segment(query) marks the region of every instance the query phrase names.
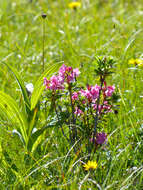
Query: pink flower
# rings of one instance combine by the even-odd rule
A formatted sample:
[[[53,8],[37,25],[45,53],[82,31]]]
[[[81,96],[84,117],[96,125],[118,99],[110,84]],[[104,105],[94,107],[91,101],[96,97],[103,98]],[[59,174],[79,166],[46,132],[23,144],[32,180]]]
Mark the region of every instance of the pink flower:
[[[66,67],[66,71],[69,72],[73,72],[73,71],[72,67]]]
[[[75,107],[75,111],[74,114],[78,116],[82,115],[83,113],[84,112],[77,107]]]
[[[88,85],[86,90],[81,89],[80,92],[81,96],[83,96],[87,98],[89,102],[91,102],[98,98],[99,96],[99,94],[100,86],[96,85],[94,86],[90,86]]]
[[[64,82],[70,83],[75,81],[76,78],[80,73],[78,69],[79,68],[73,69],[71,68],[73,67],[67,67],[67,66],[63,64],[60,68],[58,74],[59,75],[54,75],[49,79],[51,80],[46,80],[48,79],[44,78],[44,84],[45,85],[47,89],[55,90],[60,89],[64,89],[64,85],[63,87]],[[74,97],[75,99],[75,96]]]
[[[92,101],[92,95],[89,90],[84,90],[82,89],[78,92],[80,92],[81,96],[85,97],[89,100],[87,101]]]
[[[78,92],[82,95],[80,96],[85,96],[85,90],[82,89]]]
[[[63,77],[64,77],[66,70],[66,66],[64,64],[60,67],[59,71],[59,75]]]
[[[75,78],[79,76],[80,72],[78,68],[74,69],[73,70],[73,74]]]
[[[103,109],[107,110],[107,112],[111,111],[111,106],[112,105],[108,104],[108,101],[104,101],[103,105]]]
[[[113,93],[115,89],[115,86],[108,86],[106,90],[105,91],[105,95],[109,97],[112,96]]]
[[[89,90],[85,90],[85,96],[89,101],[92,100],[92,95],[90,91]]]
[[[85,104],[87,102],[84,100],[82,100],[82,104]]]
[[[100,113],[102,109],[102,106],[100,105],[98,105],[98,113]],[[97,105],[95,104],[93,104],[93,109],[96,110],[97,109]]]
[[[75,79],[73,75],[73,73],[72,73],[68,75],[67,76],[67,83],[69,83],[74,82],[74,78]]]
[[[59,80],[58,76],[54,75],[50,78],[50,87],[48,87],[52,90],[62,89],[62,86]]]
[[[46,87],[47,90],[49,87],[50,82],[51,81],[47,80],[46,76],[44,79],[44,84]]]
[[[95,99],[99,97],[99,94],[100,86],[98,86],[97,83],[94,87],[92,86],[90,91],[92,95],[92,98]]]
[[[46,80],[48,79],[44,78],[44,84],[45,85],[47,89],[54,90],[61,89],[65,88],[63,86],[63,82],[59,76],[54,75],[49,79],[51,80]]]
[[[103,109],[105,110],[107,110],[103,113],[112,112],[111,105],[103,105]]]
[[[106,142],[107,138],[107,134],[103,132],[101,133],[97,133],[96,136],[96,143],[102,145],[100,144],[104,144]]]
[[[74,69],[71,67],[69,67],[63,64],[59,70],[59,75],[62,79],[63,80],[68,83],[74,82],[76,78],[80,73],[79,69],[78,68]]]
[[[77,100],[78,98],[78,93],[77,92],[73,92],[72,99],[73,100]]]

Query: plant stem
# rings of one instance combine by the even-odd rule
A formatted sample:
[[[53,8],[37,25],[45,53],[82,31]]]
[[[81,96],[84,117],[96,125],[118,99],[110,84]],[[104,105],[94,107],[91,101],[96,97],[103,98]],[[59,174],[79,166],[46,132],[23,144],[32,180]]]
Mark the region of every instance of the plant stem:
[[[62,125],[61,126],[60,121],[57,109],[56,108],[56,104],[55,106],[55,110],[58,120],[58,121],[60,125],[61,130],[63,135],[66,139],[69,143],[70,141],[66,135],[65,135]]]
[[[43,19],[43,40],[42,45],[43,43],[42,54],[42,72],[44,72],[45,68],[45,59],[44,61],[45,57],[45,19]]]
[[[56,113],[59,124],[63,135],[70,144],[70,141],[66,135],[65,134],[61,123],[60,120],[56,106],[55,94],[53,94],[53,103],[54,101],[53,106],[54,108]],[[61,110],[60,109],[60,111],[61,111]]]
[[[101,93],[104,81],[104,77],[100,76],[101,86],[100,84],[99,96],[97,100],[97,105],[96,112],[95,123],[94,128],[93,139],[93,143],[95,143],[95,136],[97,132],[98,118],[98,112],[100,101]]]
[[[71,107],[72,111],[72,138],[74,144],[75,142],[76,137],[77,139],[77,134],[76,125],[75,127],[76,121],[74,115],[74,108],[72,100],[72,93],[71,86],[70,83],[68,87],[70,98]]]

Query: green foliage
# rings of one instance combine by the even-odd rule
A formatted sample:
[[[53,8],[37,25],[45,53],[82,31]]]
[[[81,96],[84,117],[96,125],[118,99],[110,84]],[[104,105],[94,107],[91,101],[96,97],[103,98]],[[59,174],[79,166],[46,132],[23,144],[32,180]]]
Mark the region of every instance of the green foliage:
[[[102,76],[107,76],[113,74],[113,67],[115,62],[113,58],[104,56],[105,57],[95,57],[95,61],[93,63],[95,66],[95,71],[97,75]]]
[[[21,133],[22,134],[22,138],[24,141],[25,146],[27,143],[27,139],[28,141],[26,131],[27,122],[25,117],[21,112],[16,102],[8,95],[1,91],[0,94],[0,100],[1,98],[0,106],[0,110],[1,110],[0,114],[4,115],[6,119],[7,118],[10,122],[11,124],[12,122],[12,126],[17,126],[17,127]]]
[[[30,114],[30,103],[27,92],[25,87],[24,82],[25,81],[21,80],[20,75],[18,73],[9,63],[5,62],[3,63],[7,66],[14,76],[21,90],[21,93],[23,97],[24,103],[27,113],[28,114]]]
[[[143,58],[143,48],[142,44],[143,32],[142,12],[143,8],[142,0],[134,1],[130,0],[126,1],[112,0],[98,0],[82,1],[82,6],[75,10],[69,9],[68,4],[70,1],[58,0],[60,1],[46,0],[41,1],[31,0],[6,0],[4,1],[0,0],[0,57],[1,61],[0,65],[0,189],[32,190],[39,189],[63,189],[67,190],[80,189],[116,189],[143,190],[143,163],[142,158],[143,142],[142,125],[143,121],[142,116],[143,98],[142,88],[143,84],[143,70],[128,65],[128,60],[132,58]],[[42,58],[41,54],[42,50],[42,22],[41,13],[48,13],[45,22],[45,68],[49,76],[58,69],[58,63],[62,61],[71,66],[80,68],[81,74],[79,78],[81,85],[92,84],[96,84],[99,78],[94,72],[95,66],[98,62],[99,56],[112,56],[116,61],[115,65],[116,67],[114,75],[108,77],[109,84],[115,84],[120,95],[117,108],[118,114],[109,116],[111,117],[101,126],[108,135],[108,140],[107,145],[101,146],[97,153],[92,159],[98,162],[97,170],[89,172],[85,172],[83,168],[83,161],[89,160],[86,153],[81,159],[80,154],[75,155],[74,149],[62,135],[62,131],[57,121],[46,117],[43,100],[41,96],[43,89],[43,76],[49,77],[41,74],[42,66],[41,62]],[[35,84],[32,96],[28,97],[25,86],[28,82]],[[66,111],[61,117],[70,117]],[[64,126],[65,135],[67,133]],[[14,77],[10,76],[12,72]],[[83,142],[83,150],[85,145]],[[50,74],[47,70],[50,69]],[[95,54],[97,58],[95,61]]]
[[[13,126],[17,126],[17,128],[19,132],[16,131],[16,132],[24,144],[28,151],[31,151],[34,144],[38,138],[47,128],[47,126],[37,130],[35,133],[32,132],[34,127],[36,127],[37,119],[38,121],[37,115],[39,111],[39,107],[37,107],[37,104],[40,98],[42,93],[44,90],[43,80],[45,76],[49,75],[55,71],[59,66],[59,64],[54,64],[47,69],[37,81],[35,85],[35,89],[32,94],[31,98],[31,102],[30,104],[30,99],[28,96],[28,94],[24,85],[24,82],[20,77],[17,71],[7,63],[8,64],[6,64],[15,77],[18,84],[19,84],[21,91],[22,96],[23,94],[24,105],[26,109],[26,114],[25,111],[21,111],[17,104],[15,100],[14,100],[8,95],[3,92],[0,92],[1,103],[0,104],[0,110],[1,110],[0,114],[4,115],[9,121],[12,125]]]

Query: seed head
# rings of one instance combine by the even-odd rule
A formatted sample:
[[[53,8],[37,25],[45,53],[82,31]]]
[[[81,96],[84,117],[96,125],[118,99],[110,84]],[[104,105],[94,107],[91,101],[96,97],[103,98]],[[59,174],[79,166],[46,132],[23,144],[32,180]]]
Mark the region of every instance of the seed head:
[[[47,14],[46,13],[42,13],[42,15],[41,15],[44,20],[47,16]]]

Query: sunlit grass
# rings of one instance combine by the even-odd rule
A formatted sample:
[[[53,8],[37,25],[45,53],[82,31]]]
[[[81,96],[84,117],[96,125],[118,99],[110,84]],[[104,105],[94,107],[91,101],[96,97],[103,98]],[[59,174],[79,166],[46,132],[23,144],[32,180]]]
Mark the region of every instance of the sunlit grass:
[[[106,146],[106,152],[101,146],[100,156],[95,156],[94,160],[98,161],[98,167],[94,173],[84,171],[82,159],[73,153],[73,149],[62,136],[62,132],[59,128],[53,129],[48,129],[43,136],[43,144],[34,155],[26,151],[20,141],[17,135],[12,133],[13,126],[11,126],[9,120],[3,120],[3,115],[0,120],[0,189],[50,189],[112,189],[135,189],[139,190],[143,189],[143,162],[142,158],[143,150],[143,113],[142,109],[143,105],[143,69],[128,64],[129,59],[133,59],[143,58],[143,6],[142,1],[125,1],[111,0],[107,1],[81,0],[81,7],[75,10],[68,7],[69,1],[59,0],[61,1],[51,1],[33,0],[31,4],[29,0],[22,1],[18,0],[11,1],[9,0],[4,1],[0,0],[0,67],[0,90],[4,91],[14,98],[19,105],[21,105],[21,96],[19,88],[13,76],[2,62],[7,62],[18,71],[25,83],[35,83],[42,73],[42,20],[41,13],[46,13],[47,17],[45,21],[45,67],[48,68],[48,64],[63,62],[74,67],[79,67],[81,73],[80,80],[81,84],[96,84],[94,73],[94,67],[92,60],[94,55],[108,55],[113,56],[116,61],[115,73],[108,79],[111,84],[115,84],[117,90],[120,96],[119,103],[118,114],[110,117],[107,126],[102,126],[108,135],[108,142]],[[41,108],[41,118],[44,118],[44,110]],[[27,155],[27,163],[25,160],[25,155]],[[29,156],[31,158],[29,163],[28,161]],[[39,121],[40,125],[43,122]]]

